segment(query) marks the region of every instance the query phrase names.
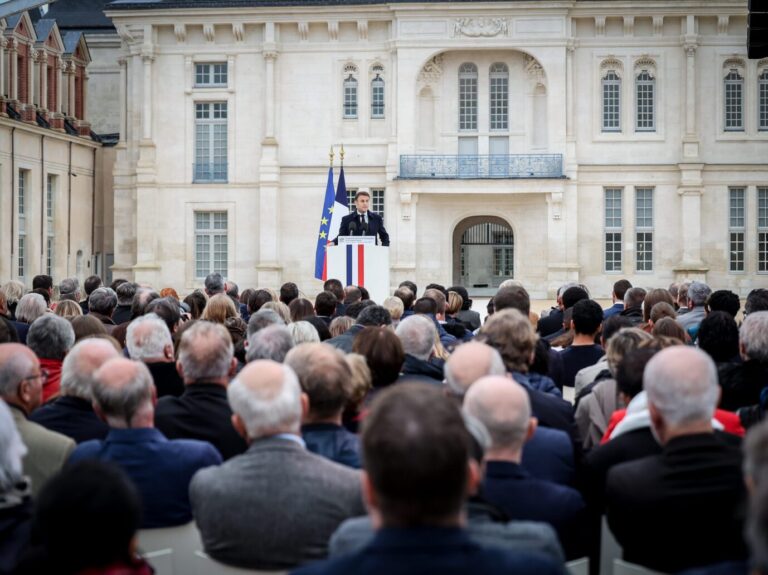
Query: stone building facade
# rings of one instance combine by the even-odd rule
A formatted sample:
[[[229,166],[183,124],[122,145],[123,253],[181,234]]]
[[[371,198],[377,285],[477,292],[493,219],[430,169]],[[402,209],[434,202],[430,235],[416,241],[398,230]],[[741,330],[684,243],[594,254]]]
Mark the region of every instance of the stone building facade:
[[[391,236],[391,282],[464,284],[475,294],[488,293],[506,277],[520,278],[535,297],[547,297],[566,280],[586,282],[597,296],[609,296],[614,280],[625,276],[637,285],[664,285],[683,278],[696,278],[743,293],[762,283],[768,264],[768,62],[746,58],[746,0],[491,2],[262,1],[120,0],[106,10],[121,37],[120,141],[114,171],[115,275],[191,290],[211,271],[221,271],[241,285],[274,287],[290,279],[311,293],[321,286],[313,277],[313,255],[324,192],[329,148],[344,146],[347,187],[371,191]]]
[[[57,278],[75,276],[83,279],[98,270],[94,246],[94,204],[101,191],[97,183],[97,154],[101,146],[93,138],[87,118],[87,68],[91,55],[82,33],[61,33],[55,21],[43,18],[33,22],[25,12],[0,20],[0,222],[0,278],[20,280],[28,285],[36,274],[49,274]]]

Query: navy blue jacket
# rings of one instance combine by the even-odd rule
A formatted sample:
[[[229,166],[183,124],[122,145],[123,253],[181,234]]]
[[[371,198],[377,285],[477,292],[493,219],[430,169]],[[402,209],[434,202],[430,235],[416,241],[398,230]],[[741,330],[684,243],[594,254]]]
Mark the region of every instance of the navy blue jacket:
[[[573,445],[567,433],[561,430],[547,428],[539,426],[532,437],[524,445],[522,457],[522,465],[533,477],[563,485],[574,486],[576,477],[575,462]]]
[[[483,548],[470,540],[464,529],[423,527],[419,528],[386,528],[379,531],[371,543],[361,551],[334,559],[309,565],[294,571],[296,575],[346,574],[363,575],[403,575],[435,573],[446,575],[472,574],[479,575],[504,573],[545,575],[566,574],[565,567],[542,555],[498,549]]]
[[[316,454],[346,466],[358,469],[361,468],[360,443],[358,436],[348,431],[342,426],[331,423],[314,423],[303,425],[301,431],[308,450]]]
[[[371,211],[367,212],[368,221],[367,224],[367,231],[363,230],[358,222],[358,215],[356,210],[342,217],[339,232],[339,236],[357,236],[368,235],[377,237],[377,243],[383,246],[390,246],[389,236],[383,225],[383,218],[379,215]]]
[[[52,431],[58,432],[71,438],[77,443],[95,439],[104,439],[109,431],[108,425],[97,417],[90,402],[80,398],[69,396],[62,396],[45,404],[33,412],[28,419]]]
[[[155,428],[137,428],[132,429],[111,429],[105,441],[93,440],[79,444],[70,456],[69,463],[90,459],[113,462],[122,468],[135,485],[142,499],[143,517],[142,528],[168,527],[185,524],[193,519],[189,495],[189,484],[197,470],[222,463],[220,453],[210,443],[193,440],[169,440]]]

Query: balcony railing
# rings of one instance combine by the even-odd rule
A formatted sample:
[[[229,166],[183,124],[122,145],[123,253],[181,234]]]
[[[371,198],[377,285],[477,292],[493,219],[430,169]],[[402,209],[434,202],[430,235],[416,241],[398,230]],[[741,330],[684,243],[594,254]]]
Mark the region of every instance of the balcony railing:
[[[563,178],[562,154],[545,154],[543,155],[400,155],[400,179],[504,179],[527,178]]]
[[[228,163],[203,162],[205,163],[195,163],[193,166],[193,182],[198,183],[203,183],[216,182],[220,183],[227,182],[228,178]]]

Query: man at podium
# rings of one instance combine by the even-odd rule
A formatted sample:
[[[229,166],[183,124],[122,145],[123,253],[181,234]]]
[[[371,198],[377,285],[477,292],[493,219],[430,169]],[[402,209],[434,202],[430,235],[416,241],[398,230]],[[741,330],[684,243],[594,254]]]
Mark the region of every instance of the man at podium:
[[[369,210],[370,200],[370,194],[366,191],[358,191],[355,196],[355,210],[342,218],[339,231],[339,236],[372,236],[376,237],[377,244],[388,247],[390,243],[389,236],[383,225],[383,220],[381,216]]]

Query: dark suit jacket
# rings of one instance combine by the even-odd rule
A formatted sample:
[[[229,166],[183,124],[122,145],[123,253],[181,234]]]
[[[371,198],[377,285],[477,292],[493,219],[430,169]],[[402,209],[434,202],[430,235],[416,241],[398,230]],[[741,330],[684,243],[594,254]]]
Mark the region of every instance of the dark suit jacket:
[[[67,396],[62,396],[45,404],[32,413],[29,419],[48,429],[70,437],[77,443],[94,439],[104,439],[109,431],[108,425],[98,418],[92,407],[91,402],[77,397]]]
[[[534,389],[523,382],[519,382],[525,388],[528,393],[531,405],[532,413],[538,420],[539,424],[542,426],[561,430],[567,432],[575,447],[577,445],[576,457],[580,459],[581,449],[581,444],[573,413],[573,409],[570,403],[554,395]]]
[[[522,459],[522,465],[533,477],[564,485],[572,486],[575,482],[576,473],[573,444],[565,431],[538,426],[532,438],[524,444]]]
[[[481,492],[484,499],[504,512],[510,519],[517,520],[540,521],[548,523],[557,531],[568,559],[579,558],[586,549],[581,539],[582,530],[586,517],[586,506],[579,492],[569,487],[534,478],[518,463],[488,460],[486,464],[486,470]]]
[[[563,311],[559,309],[552,309],[546,317],[539,319],[537,326],[537,331],[543,338],[562,329],[563,323]]]
[[[377,237],[377,243],[383,246],[390,246],[389,236],[383,225],[383,218],[379,215],[371,211],[367,212],[368,217],[367,232],[362,229],[358,221],[358,215],[356,211],[351,212],[343,217],[340,225],[339,236],[354,236],[371,235]],[[352,231],[350,231],[350,227],[353,227]],[[355,225],[350,226],[353,222]]]
[[[712,433],[677,437],[668,442],[661,454],[618,465],[608,473],[606,494],[608,523],[618,542],[623,547],[624,559],[662,572],[675,572],[688,568],[747,558],[747,551],[742,537],[746,495],[742,475],[742,457],[740,451]]]
[[[206,553],[222,563],[253,569],[281,570],[326,557],[329,537],[344,519],[365,514],[361,493],[360,472],[338,464],[310,452],[294,440],[277,437],[256,440],[245,453],[226,462],[222,466],[203,470],[196,475],[189,488],[196,521],[201,533]]]
[[[351,353],[353,345],[354,339],[359,332],[363,330],[365,326],[357,324],[355,324],[342,334],[326,341],[325,343],[329,344],[346,353]]]
[[[298,575],[348,574],[353,575],[411,575],[431,573],[446,575],[472,574],[477,575],[508,573],[519,575],[533,575],[566,574],[564,567],[546,556],[520,551],[484,548],[471,541],[465,530],[454,528],[421,527],[417,528],[386,528],[379,531],[371,543],[360,552],[339,557],[332,560],[307,566],[294,572]]]
[[[187,385],[181,397],[166,396],[158,401],[155,412],[155,425],[168,439],[194,439],[207,441],[217,448],[225,460],[245,452],[247,446],[243,438],[236,432],[231,422],[232,411],[228,402],[226,387],[216,384],[195,383]]]
[[[176,397],[181,396],[185,389],[184,383],[177,371],[176,362],[151,362],[145,364],[152,375],[157,392],[157,397],[160,398],[170,395]]]
[[[168,440],[155,428],[136,428],[131,429],[111,429],[104,441],[95,440],[84,442],[77,446],[70,457],[69,462],[91,459],[115,463],[123,469],[136,487],[141,497],[143,510],[141,528],[151,528],[181,525],[193,520],[189,494],[189,485],[195,473],[203,468],[220,464],[222,458],[213,446],[205,442],[189,440]]]
[[[308,450],[340,464],[357,469],[361,468],[360,440],[358,436],[346,430],[343,426],[330,423],[303,424],[301,431]]]

